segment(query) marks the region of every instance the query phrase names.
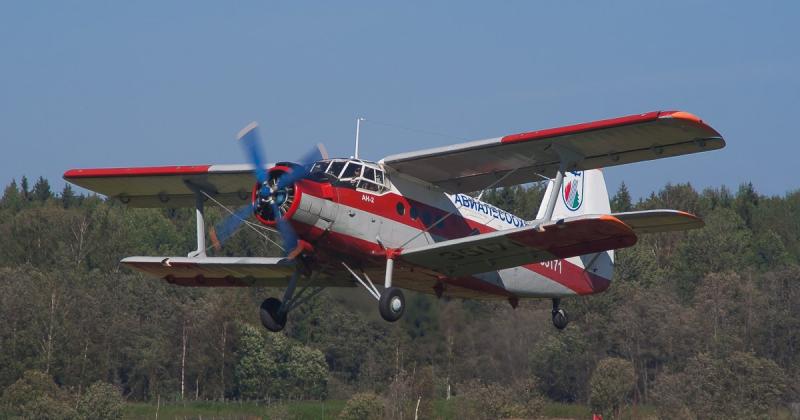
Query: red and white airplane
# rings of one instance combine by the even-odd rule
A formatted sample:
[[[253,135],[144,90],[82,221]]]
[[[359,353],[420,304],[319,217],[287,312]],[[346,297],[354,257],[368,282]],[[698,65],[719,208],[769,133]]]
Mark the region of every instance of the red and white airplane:
[[[567,313],[559,307],[561,297],[599,293],[609,288],[614,268],[614,249],[633,246],[639,234],[699,228],[704,224],[698,217],[674,209],[612,213],[601,168],[722,148],[726,145],[721,135],[695,115],[679,111],[648,113],[552,129],[536,131],[389,156],[376,163],[353,158],[327,159],[321,149],[297,162],[266,165],[260,149],[256,124],[249,125],[238,136],[250,159],[251,164],[88,169],[72,169],[63,174],[67,181],[116,199],[132,207],[196,207],[198,248],[186,256],[138,256],[122,259],[122,263],[180,286],[217,287],[286,287],[282,299],[268,298],[261,304],[262,324],[271,331],[281,331],[291,310],[326,287],[363,286],[379,303],[379,312],[386,321],[398,321],[406,306],[401,288],[450,297],[507,299],[514,308],[522,298],[551,298],[553,322],[557,328],[567,327]],[[216,243],[226,240],[241,222],[254,229],[280,232],[286,257],[207,257],[204,206],[213,202],[232,213],[209,237]],[[469,194],[488,189],[534,182],[551,179],[535,220],[525,220]],[[383,278],[383,289],[376,287],[371,278]]]

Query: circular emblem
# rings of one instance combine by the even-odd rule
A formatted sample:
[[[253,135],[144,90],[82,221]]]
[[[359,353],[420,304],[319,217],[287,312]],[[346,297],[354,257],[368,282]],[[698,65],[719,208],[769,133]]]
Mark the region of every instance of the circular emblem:
[[[570,173],[572,176],[564,182],[562,193],[562,197],[565,205],[570,211],[577,211],[581,206],[584,198],[583,177],[584,173],[582,171]]]

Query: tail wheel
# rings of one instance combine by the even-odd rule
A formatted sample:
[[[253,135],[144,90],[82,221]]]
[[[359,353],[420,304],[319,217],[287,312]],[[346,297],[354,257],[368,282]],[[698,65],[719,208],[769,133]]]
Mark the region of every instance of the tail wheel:
[[[562,309],[557,309],[559,310],[553,311],[552,320],[554,325],[557,329],[562,330],[568,326],[569,320],[566,311]]]
[[[401,318],[405,309],[405,301],[404,296],[401,290],[393,287],[385,289],[379,300],[379,310],[383,319],[389,322],[395,322]]]

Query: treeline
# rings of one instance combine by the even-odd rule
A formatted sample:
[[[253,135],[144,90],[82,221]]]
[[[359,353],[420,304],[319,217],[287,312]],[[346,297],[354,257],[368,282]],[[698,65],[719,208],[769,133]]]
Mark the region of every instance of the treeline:
[[[199,289],[175,287],[121,267],[118,260],[128,255],[184,255],[194,248],[194,217],[192,209],[130,209],[94,196],[76,195],[69,186],[56,194],[42,177],[31,187],[26,180],[6,186],[0,206],[0,389],[12,389],[32,371],[42,372],[77,402],[97,381],[113,385],[128,401],[249,399],[268,400],[315,399],[353,399],[351,413],[361,404],[387,418],[408,418],[416,409],[431,416],[434,400],[467,396],[457,410],[469,419],[485,413],[534,417],[546,400],[590,404],[612,416],[627,405],[655,405],[663,417],[749,417],[775,412],[800,399],[797,379],[800,375],[800,191],[777,197],[760,196],[748,183],[735,192],[722,188],[697,191],[689,184],[670,185],[635,203],[623,184],[612,199],[613,210],[676,208],[703,216],[707,227],[696,231],[643,236],[635,247],[617,252],[616,280],[605,294],[564,300],[572,322],[564,332],[550,325],[550,301],[525,301],[515,310],[503,301],[461,301],[409,293],[405,318],[393,325],[380,320],[375,303],[362,289],[328,290],[294,312],[284,333],[268,335],[258,323],[257,306],[266,297],[281,293],[274,289]],[[485,194],[483,199],[532,220],[542,194],[541,187],[499,189]],[[223,255],[269,255],[276,250],[251,230],[242,230],[224,245]],[[13,415],[14,405],[4,392],[3,405]],[[211,224],[221,218],[221,212],[208,211]]]

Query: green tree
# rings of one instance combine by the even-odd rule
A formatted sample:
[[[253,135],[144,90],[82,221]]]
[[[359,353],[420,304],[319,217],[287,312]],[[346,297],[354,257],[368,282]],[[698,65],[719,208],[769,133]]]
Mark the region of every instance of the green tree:
[[[384,400],[376,394],[369,392],[354,394],[347,402],[339,415],[339,419],[344,420],[370,420],[383,418],[384,410]]]
[[[787,378],[781,369],[772,361],[758,357],[750,353],[735,352],[725,357],[715,357],[704,352],[691,359],[684,372],[663,375],[657,382],[655,388],[656,402],[665,414],[686,413],[687,411],[702,419],[723,418],[764,418],[769,409],[776,406],[782,399],[787,389]]]
[[[608,416],[618,417],[622,408],[624,407],[634,387],[636,378],[632,363],[626,360],[612,357],[603,359],[599,362],[592,375],[590,382],[590,404],[593,411],[601,413]]]
[[[676,255],[672,260],[672,272],[675,278],[678,290],[686,298],[691,297],[698,282],[708,273],[729,270],[737,270],[747,266],[749,262],[753,261],[752,252],[752,235],[741,218],[731,210],[722,208],[714,211],[705,219],[706,225],[703,229],[694,230],[688,233],[686,240],[680,243],[676,251]]]
[[[112,385],[104,382],[98,381],[91,385],[81,397],[78,404],[78,415],[81,419],[90,420],[121,419],[124,405],[124,400],[123,400],[118,389]]]
[[[52,198],[52,192],[48,181],[44,177],[40,176],[34,185],[32,193],[33,199],[37,201],[44,202],[51,198]]]
[[[626,185],[623,181],[615,195],[612,198],[610,203],[612,212],[626,212],[631,211],[633,207],[630,194],[628,189]]]
[[[75,206],[76,202],[78,199],[73,189],[69,183],[66,183],[64,187],[60,196],[62,206],[66,209]]]
[[[12,212],[16,212],[20,210],[22,205],[22,200],[23,200],[15,180],[12,180],[10,184],[5,188],[2,200],[0,200],[0,204],[2,208],[10,209]]]
[[[21,179],[20,187],[20,191],[22,196],[25,201],[30,201],[31,199],[31,193],[29,187],[29,182],[26,176],[23,175]]]
[[[274,362],[267,351],[261,331],[257,327],[243,323],[238,326],[239,333],[238,360],[235,370],[235,377],[239,392],[242,398],[249,399],[263,399],[268,395],[270,380],[275,371]]]
[[[479,380],[470,380],[458,386],[458,397],[457,413],[460,418],[481,419],[514,418],[534,418],[539,416],[544,405],[544,399],[538,391],[538,387],[535,376],[511,386],[497,383],[485,383]]]
[[[5,389],[2,396],[2,403],[7,414],[23,418],[38,419],[68,419],[73,418],[75,414],[68,401],[68,395],[55,384],[50,376],[40,371],[31,370],[25,372],[23,377]]]

